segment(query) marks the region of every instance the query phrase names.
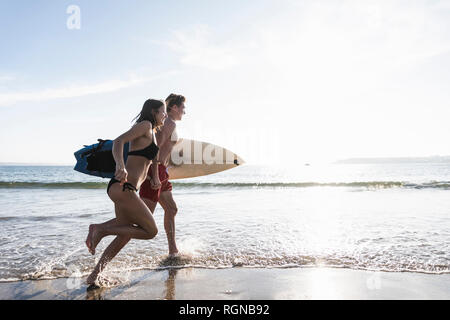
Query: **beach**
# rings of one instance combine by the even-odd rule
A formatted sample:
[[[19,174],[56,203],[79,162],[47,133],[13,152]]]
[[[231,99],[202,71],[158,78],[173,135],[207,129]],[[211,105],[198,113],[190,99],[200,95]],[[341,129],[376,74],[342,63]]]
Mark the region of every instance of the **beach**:
[[[299,300],[322,299],[370,300],[385,299],[395,300],[412,299],[450,299],[448,287],[450,280],[450,274],[437,275],[403,272],[376,272],[335,268],[315,268],[266,269],[252,268],[212,269],[189,268],[131,272],[129,282],[117,286],[86,291],[85,278],[62,278],[51,280],[31,280],[16,282],[0,283],[0,299],[31,300],[49,299],[54,300],[142,300]]]
[[[440,163],[308,166],[292,170],[261,166],[245,166],[217,174],[191,179],[173,181],[173,195],[179,209],[176,218],[176,237],[181,256],[175,260],[169,260],[163,209],[157,206],[154,216],[159,232],[153,240],[131,240],[101,274],[104,289],[87,295],[84,279],[90,274],[107,245],[114,239],[111,235],[100,242],[94,256],[88,253],[85,242],[89,225],[114,218],[113,202],[106,196],[106,180],[77,173],[70,167],[0,166],[0,299],[85,299],[94,296],[106,299],[448,299],[450,295],[450,227],[449,166]]]
[[[450,1],[273,1],[132,1],[23,1],[3,0],[0,5],[2,44],[0,64],[0,141],[4,152],[0,153],[0,300],[82,300],[89,299],[124,300],[175,300],[170,304],[185,304],[184,300],[281,300],[298,301],[322,299],[356,300],[450,299],[450,106]],[[95,290],[87,290],[86,279],[99,285]],[[290,314],[299,317],[308,314],[300,308]],[[156,314],[149,306],[144,307],[149,316]],[[315,308],[316,317],[326,308]]]

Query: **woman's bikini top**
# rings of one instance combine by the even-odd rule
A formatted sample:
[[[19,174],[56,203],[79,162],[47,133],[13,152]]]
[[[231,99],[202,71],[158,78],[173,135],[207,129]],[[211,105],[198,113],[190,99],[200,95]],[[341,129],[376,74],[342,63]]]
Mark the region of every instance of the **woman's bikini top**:
[[[154,159],[157,154],[159,150],[159,148],[155,143],[155,136],[153,135],[152,143],[144,149],[136,150],[128,152],[128,155],[131,155],[142,156],[150,160]]]

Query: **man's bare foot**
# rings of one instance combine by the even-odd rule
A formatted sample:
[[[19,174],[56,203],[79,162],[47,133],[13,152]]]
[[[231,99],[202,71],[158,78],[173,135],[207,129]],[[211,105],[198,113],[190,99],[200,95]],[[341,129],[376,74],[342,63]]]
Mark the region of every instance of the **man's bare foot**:
[[[89,232],[86,240],[86,244],[90,253],[93,255],[95,254],[95,249],[97,245],[102,238],[103,237],[101,233],[100,234],[99,226],[95,224],[91,224],[89,227]]]
[[[169,251],[169,256],[176,255],[179,253],[178,248],[176,247],[177,246],[171,243],[170,242],[168,247]]]

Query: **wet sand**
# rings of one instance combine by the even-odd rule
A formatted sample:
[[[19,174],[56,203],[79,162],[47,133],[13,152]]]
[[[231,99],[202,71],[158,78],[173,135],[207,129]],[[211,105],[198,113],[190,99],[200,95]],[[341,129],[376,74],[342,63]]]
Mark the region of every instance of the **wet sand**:
[[[182,300],[220,300],[263,299],[274,300],[285,299],[289,300],[322,299],[450,299],[450,274],[439,275],[403,272],[377,272],[332,268],[315,268],[263,269],[251,268],[213,269],[185,268],[181,269],[147,270],[131,272],[126,282],[109,288],[102,288],[89,291],[84,283],[85,278],[63,278],[51,280],[34,280],[0,283],[0,299],[26,300],[31,299],[83,299],[134,300],[146,299],[153,300],[173,299]]]

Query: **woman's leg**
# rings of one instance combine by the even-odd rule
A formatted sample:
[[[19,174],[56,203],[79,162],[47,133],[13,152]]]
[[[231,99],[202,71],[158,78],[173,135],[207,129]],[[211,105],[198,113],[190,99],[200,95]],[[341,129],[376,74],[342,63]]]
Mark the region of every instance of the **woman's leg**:
[[[89,234],[86,243],[91,253],[95,255],[95,249],[100,240],[104,237],[110,235],[114,235],[121,236],[125,238],[146,239],[146,240],[154,238],[157,233],[157,227],[151,212],[138,196],[135,192],[123,192],[115,203],[116,213],[116,217],[121,217],[124,219],[109,220],[107,223],[95,225],[91,225],[89,229]],[[112,186],[110,192],[110,193],[123,191],[119,189],[113,190],[114,186]]]
[[[131,238],[122,236],[117,236],[110,244],[105,250],[96,266],[93,271],[87,279],[87,284],[94,284],[97,277],[100,272],[105,268],[107,263],[112,260],[125,245],[129,242]],[[101,223],[102,227],[106,227],[116,225],[123,225],[124,223],[118,222],[118,218],[114,218],[102,224]],[[153,214],[157,203],[152,202],[148,200],[149,203],[147,203],[147,199],[141,198]],[[116,210],[116,216],[121,213]],[[126,220],[126,217],[122,217],[124,218],[119,220]]]
[[[95,228],[100,225],[104,228],[104,227],[112,225],[115,225],[117,222],[117,218],[114,218],[100,224],[93,224],[89,225],[89,230],[88,235],[85,242],[88,248],[90,253],[92,253],[91,248],[90,248],[92,240],[93,228]],[[116,211],[116,217],[117,215],[117,209]]]
[[[117,236],[110,244],[105,250],[96,266],[92,272],[88,277],[86,281],[87,284],[90,285],[94,284],[97,278],[99,273],[103,271],[106,266],[120,251],[129,241],[132,238],[121,236]],[[113,225],[119,222],[122,224],[129,223],[126,217],[121,216],[119,212],[116,207],[115,213],[116,211],[116,217],[102,224],[102,225],[107,226]]]
[[[88,285],[94,284],[97,278],[99,273],[103,271],[108,263],[112,260],[129,241],[131,239],[121,236],[117,236],[110,244],[105,250],[96,266],[92,272],[88,277],[86,281]]]
[[[94,227],[96,227],[100,225],[100,228],[106,228],[110,226],[119,225],[123,225],[123,223],[121,223],[117,222],[117,218],[113,218],[101,224],[94,224],[90,225],[90,230]],[[144,198],[140,198],[147,206],[153,215],[155,210],[157,203],[153,202],[150,200]],[[91,240],[89,236],[92,236],[92,232],[89,232],[88,236],[87,240],[86,238],[86,243],[89,248],[89,244]],[[125,245],[130,239],[129,237],[128,240],[122,245]],[[122,243],[126,238],[119,242]],[[120,252],[121,248],[117,250]],[[117,209],[116,211],[116,217],[117,215]],[[130,225],[132,225],[131,222]]]

